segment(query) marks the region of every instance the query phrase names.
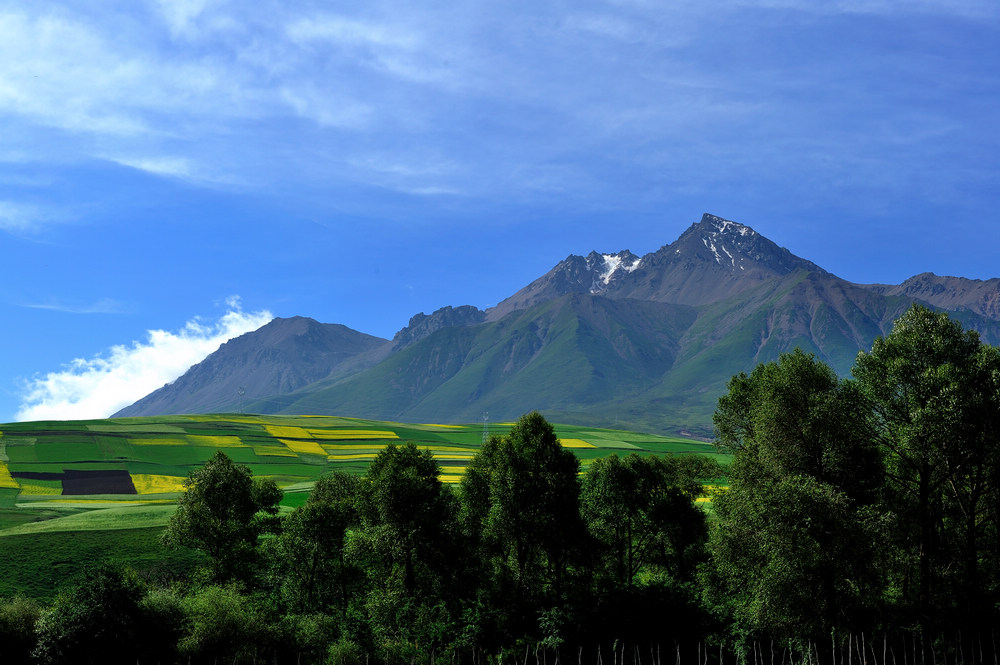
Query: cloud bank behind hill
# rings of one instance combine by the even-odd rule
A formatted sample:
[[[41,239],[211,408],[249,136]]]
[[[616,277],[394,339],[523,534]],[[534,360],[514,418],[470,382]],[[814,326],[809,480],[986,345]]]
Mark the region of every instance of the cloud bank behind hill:
[[[107,417],[166,384],[173,381],[228,340],[261,327],[274,317],[266,310],[251,313],[243,312],[238,296],[227,300],[228,310],[217,321],[206,323],[196,318],[187,322],[180,331],[148,330],[146,341],[133,341],[131,345],[116,345],[105,354],[88,359],[76,358],[61,370],[36,377],[26,382],[16,419],[20,421],[90,419]]]

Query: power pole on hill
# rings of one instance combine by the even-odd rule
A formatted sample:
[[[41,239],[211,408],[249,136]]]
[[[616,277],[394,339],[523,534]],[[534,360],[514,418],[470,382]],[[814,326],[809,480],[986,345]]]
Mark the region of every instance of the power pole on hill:
[[[484,424],[482,436],[482,443],[484,444],[487,442],[489,434],[488,425],[488,412],[484,411],[483,414],[483,422]]]

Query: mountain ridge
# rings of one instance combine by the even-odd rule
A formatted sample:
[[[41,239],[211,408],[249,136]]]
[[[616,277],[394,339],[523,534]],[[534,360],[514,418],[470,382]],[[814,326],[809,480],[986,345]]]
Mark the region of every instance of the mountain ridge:
[[[262,413],[314,413],[426,422],[475,422],[485,411],[500,419],[513,419],[533,408],[552,418],[593,425],[619,424],[655,432],[711,436],[711,413],[730,376],[798,347],[807,350],[846,376],[859,350],[869,348],[875,337],[887,334],[896,318],[915,302],[949,311],[992,343],[1000,342],[1000,281],[916,275],[899,285],[853,284],[786,250],[745,225],[707,213],[672,242],[640,257],[627,250],[567,257],[543,275],[486,311],[470,305],[443,307],[430,314],[417,314],[389,341],[310,320],[263,328],[228,343],[174,382],[115,415],[160,415],[194,407],[247,408]],[[258,371],[266,377],[238,399],[233,392]],[[289,358],[315,365],[309,371]]]

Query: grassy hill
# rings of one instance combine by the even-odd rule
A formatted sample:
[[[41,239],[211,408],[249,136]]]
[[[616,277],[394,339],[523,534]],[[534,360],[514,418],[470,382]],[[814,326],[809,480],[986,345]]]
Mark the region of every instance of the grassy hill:
[[[201,466],[220,448],[235,461],[248,466],[256,476],[271,478],[286,492],[283,504],[287,510],[303,502],[317,477],[336,469],[362,475],[379,451],[391,443],[413,442],[430,450],[442,468],[442,481],[456,484],[483,441],[483,425],[408,424],[327,416],[299,416],[222,414],[0,424],[0,557],[5,563],[5,575],[0,576],[0,597],[19,593],[49,599],[61,583],[95,561],[111,559],[127,563],[149,576],[169,577],[185,573],[200,560],[197,552],[162,549],[158,541],[189,472]],[[556,424],[557,436],[580,458],[584,468],[594,459],[611,454],[716,454],[712,446],[700,441],[623,431]],[[489,434],[505,434],[512,424],[489,423]]]

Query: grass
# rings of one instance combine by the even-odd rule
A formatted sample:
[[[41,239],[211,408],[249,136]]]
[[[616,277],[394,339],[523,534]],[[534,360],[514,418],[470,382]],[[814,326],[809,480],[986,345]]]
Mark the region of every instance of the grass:
[[[161,580],[175,579],[187,574],[204,561],[204,556],[194,550],[165,548],[160,542],[163,527],[143,527],[130,529],[61,531],[15,534],[0,538],[0,557],[4,562],[4,575],[0,576],[0,597],[10,597],[20,594],[46,602],[51,601],[61,587],[80,575],[87,567],[108,561],[133,567],[142,577]]]

